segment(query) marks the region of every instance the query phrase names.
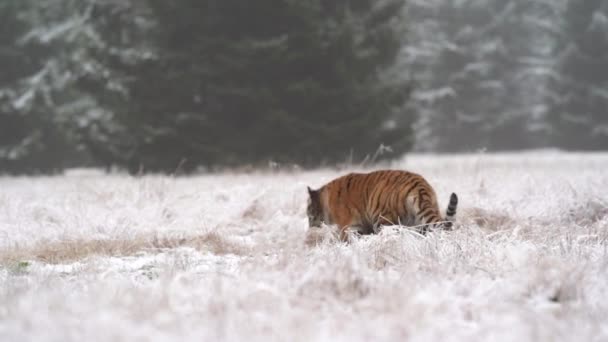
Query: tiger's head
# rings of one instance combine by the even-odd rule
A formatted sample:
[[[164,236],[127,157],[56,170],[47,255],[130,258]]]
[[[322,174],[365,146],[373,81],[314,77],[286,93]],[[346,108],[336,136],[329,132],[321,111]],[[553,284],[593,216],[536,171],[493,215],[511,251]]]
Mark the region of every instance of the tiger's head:
[[[309,198],[307,208],[307,214],[309,222],[309,227],[320,227],[322,223],[323,219],[323,212],[321,202],[320,190],[314,190],[308,187]]]

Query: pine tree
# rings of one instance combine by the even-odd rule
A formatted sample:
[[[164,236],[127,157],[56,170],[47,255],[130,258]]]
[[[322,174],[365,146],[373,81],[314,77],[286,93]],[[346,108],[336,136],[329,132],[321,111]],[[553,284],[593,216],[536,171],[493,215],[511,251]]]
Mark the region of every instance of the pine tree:
[[[601,0],[591,0],[581,1],[569,0],[564,15],[563,36],[556,52],[558,58],[557,71],[560,77],[552,84],[555,96],[549,99],[552,105],[552,114],[551,119],[556,129],[554,139],[556,145],[570,149],[608,149],[608,115],[606,110],[608,106],[608,3]]]
[[[126,114],[129,99],[126,81],[131,75],[124,73],[120,66],[137,64],[140,60],[153,57],[152,50],[146,47],[145,32],[151,26],[145,15],[145,7],[141,1],[111,2],[68,0],[50,0],[43,2],[25,0],[18,3],[19,12],[11,14],[14,18],[19,18],[22,30],[13,32],[12,40],[14,49],[25,56],[31,69],[21,75],[9,88],[22,101],[14,101],[20,108],[11,108],[12,112],[28,119],[29,127],[23,129],[31,134],[23,138],[30,150],[36,147],[37,155],[30,157],[44,168],[60,169],[68,165],[108,166],[125,164],[133,150],[133,143],[127,131],[116,118]]]
[[[44,90],[45,81],[52,71],[52,64],[48,62],[49,52],[38,44],[34,44],[22,39],[31,31],[32,9],[33,3],[26,0],[20,1],[5,1],[0,4],[0,61],[4,71],[0,74],[0,172],[47,172],[60,169],[66,162],[68,141],[52,120],[50,113],[49,99]]]
[[[458,2],[442,0],[415,0],[408,3],[409,25],[411,38],[405,48],[404,68],[414,71],[413,78],[419,83],[409,107],[420,116],[416,125],[417,139],[417,149],[428,151],[471,151],[481,148],[496,149],[514,149],[546,145],[550,128],[547,122],[548,108],[545,103],[546,95],[545,90],[551,76],[554,60],[552,48],[555,44],[559,10],[559,3],[540,0],[491,0]]]
[[[132,101],[127,125],[139,143],[132,162],[132,168],[142,167],[154,170],[172,170],[186,160],[186,166],[209,165],[232,165],[273,161],[298,163],[307,166],[344,160],[350,155],[359,160],[372,153],[382,144],[390,145],[397,155],[410,147],[409,123],[397,114],[408,96],[408,85],[404,82],[389,85],[382,82],[380,73],[392,64],[398,51],[400,42],[393,25],[398,18],[401,1],[324,1],[262,0],[253,2],[245,0],[188,0],[177,2],[151,0],[149,4],[157,21],[157,37],[159,57],[136,66],[133,73],[138,76],[130,86]]]
[[[297,163],[310,166],[325,162],[334,163],[350,157],[358,161],[374,153],[379,146],[390,145],[397,157],[411,145],[410,116],[400,113],[410,91],[407,82],[391,80],[386,75],[398,52],[401,39],[394,28],[400,13],[401,0],[320,0],[305,2],[290,0],[217,0],[172,2],[157,0],[135,0],[124,2],[53,0],[42,2],[23,0],[2,3],[2,12],[5,16],[0,40],[12,49],[0,50],[0,60],[12,66],[0,79],[0,129],[7,130],[0,142],[0,163],[9,160],[14,170],[39,169],[41,165],[58,168],[88,160],[93,166],[127,165],[132,169],[172,171],[186,159],[185,167],[265,163],[270,160]],[[39,164],[32,167],[26,160]]]

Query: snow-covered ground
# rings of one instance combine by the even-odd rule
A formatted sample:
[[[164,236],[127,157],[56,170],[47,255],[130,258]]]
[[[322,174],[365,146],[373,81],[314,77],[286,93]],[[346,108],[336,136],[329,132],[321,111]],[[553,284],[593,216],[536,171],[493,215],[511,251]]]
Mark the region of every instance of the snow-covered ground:
[[[305,212],[306,185],[318,186],[347,171],[325,170],[310,172],[265,172],[184,177],[108,175],[76,170],[58,177],[0,177],[0,341],[358,341],[608,341],[608,154],[569,154],[554,152],[533,152],[524,154],[428,156],[410,156],[392,166],[422,173],[435,187],[443,209],[452,190],[460,196],[457,230],[450,232],[435,232],[423,238],[404,229],[385,229],[380,235],[361,238],[348,245],[333,242],[330,230],[307,232]]]

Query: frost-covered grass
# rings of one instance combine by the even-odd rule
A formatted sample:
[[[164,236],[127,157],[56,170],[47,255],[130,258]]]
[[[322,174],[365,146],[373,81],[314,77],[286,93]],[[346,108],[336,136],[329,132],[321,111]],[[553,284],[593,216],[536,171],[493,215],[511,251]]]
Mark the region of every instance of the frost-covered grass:
[[[443,209],[452,190],[460,195],[457,230],[432,233],[424,238],[403,229],[386,229],[380,235],[361,238],[348,245],[333,242],[329,229],[307,233],[305,213],[306,185],[317,186],[344,172],[332,171],[207,175],[176,178],[160,176],[135,177],[77,172],[58,177],[0,177],[0,341],[245,341],[254,340],[311,341],[387,340],[392,341],[608,341],[608,154],[569,154],[548,152],[505,155],[412,156],[393,166],[423,173],[436,189]],[[319,240],[317,247],[304,243]]]

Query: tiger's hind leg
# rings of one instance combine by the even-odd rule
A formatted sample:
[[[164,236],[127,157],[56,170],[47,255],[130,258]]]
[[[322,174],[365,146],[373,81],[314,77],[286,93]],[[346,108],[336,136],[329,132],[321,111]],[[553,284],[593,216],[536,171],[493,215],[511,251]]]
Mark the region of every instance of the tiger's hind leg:
[[[376,228],[372,225],[367,224],[364,224],[356,226],[350,228],[356,231],[361,235],[369,235],[377,233],[377,232]]]
[[[420,234],[424,235],[431,230],[439,226],[441,222],[441,218],[437,204],[433,203],[430,199],[419,196],[419,197],[408,199],[407,204],[407,208],[410,218],[409,224],[413,225]]]
[[[423,207],[417,212],[416,217],[416,224],[419,228],[419,232],[424,235],[428,232],[437,228],[441,227],[441,219],[438,208],[436,209],[431,206],[426,206],[428,207]]]
[[[399,216],[399,220],[398,225],[402,227],[410,227],[408,228],[415,227],[416,232],[422,233],[419,228],[416,219],[414,215],[406,214]]]

